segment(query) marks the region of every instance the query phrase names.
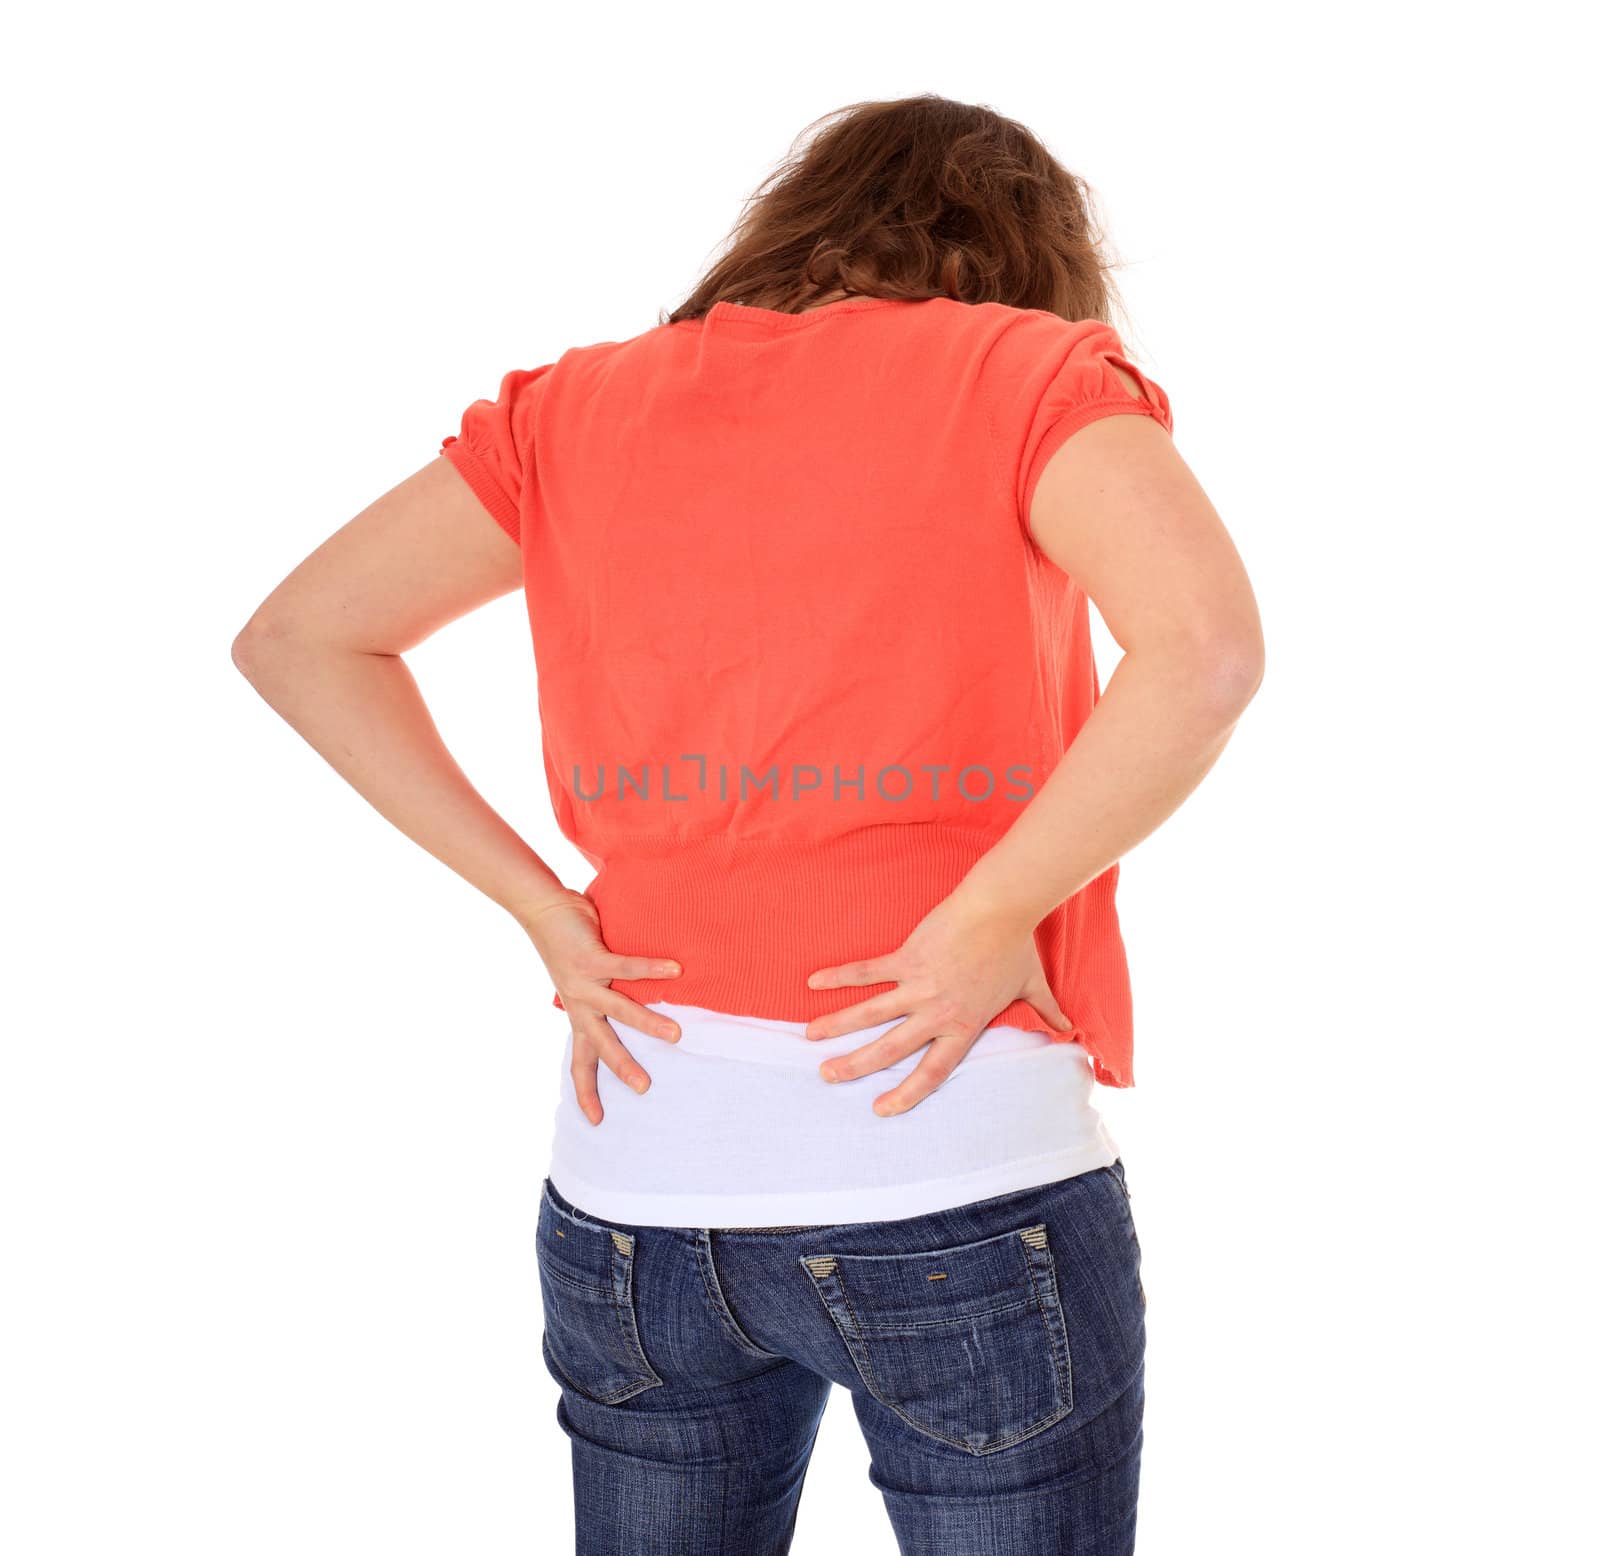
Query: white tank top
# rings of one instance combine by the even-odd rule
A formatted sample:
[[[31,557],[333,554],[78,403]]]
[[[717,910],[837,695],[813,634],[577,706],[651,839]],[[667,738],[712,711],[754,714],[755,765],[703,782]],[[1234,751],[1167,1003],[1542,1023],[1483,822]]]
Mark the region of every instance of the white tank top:
[[[892,1028],[893,1021],[829,1040],[806,1041],[803,1025],[662,1002],[649,1006],[680,1023],[681,1039],[669,1044],[613,1022],[614,1030],[652,1079],[650,1089],[637,1095],[602,1065],[597,1078],[604,1119],[592,1126],[579,1109],[571,1076],[571,1032],[563,1058],[549,1177],[559,1192],[582,1210],[623,1224],[706,1227],[794,1227],[910,1217],[1042,1184],[1109,1165],[1119,1153],[1092,1101],[1093,1071],[1084,1049],[1035,1032],[1000,1026],[984,1031],[946,1083],[916,1107],[888,1119],[872,1112],[872,1101],[910,1074],[927,1050],[857,1080],[828,1083],[817,1073],[824,1060],[856,1049]]]

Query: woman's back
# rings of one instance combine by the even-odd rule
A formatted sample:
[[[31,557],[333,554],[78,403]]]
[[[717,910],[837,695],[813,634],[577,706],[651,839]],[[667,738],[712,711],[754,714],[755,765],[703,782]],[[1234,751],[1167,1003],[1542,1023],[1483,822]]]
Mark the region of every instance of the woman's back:
[[[632,997],[796,1023],[852,1003],[854,991],[808,989],[810,970],[896,946],[1008,827],[1060,758],[1098,696],[1084,595],[1029,539],[1027,505],[1047,459],[1073,431],[1104,414],[1148,413],[1171,429],[1166,395],[1130,365],[1109,325],[998,305],[856,296],[796,314],[718,302],[703,316],[563,353],[555,362],[505,375],[498,398],[474,402],[443,449],[522,549],[548,779],[560,826],[599,871],[589,890],[609,940],[677,958],[682,977],[618,984]],[[1054,1031],[1031,1006],[1015,1000],[995,1021],[1083,1042],[1105,1082],[1131,1081],[1131,1023],[1112,867],[1039,926],[1041,954],[1072,1028]]]

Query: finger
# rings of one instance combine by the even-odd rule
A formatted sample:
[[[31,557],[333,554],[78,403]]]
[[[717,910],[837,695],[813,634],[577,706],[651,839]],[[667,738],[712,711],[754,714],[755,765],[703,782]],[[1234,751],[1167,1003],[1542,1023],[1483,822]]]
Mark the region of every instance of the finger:
[[[571,1073],[579,1107],[592,1125],[599,1125],[604,1115],[597,1088],[598,1057],[591,1042],[586,1038],[579,1037],[575,1030],[574,1035]]]
[[[600,989],[589,998],[593,1007],[604,1014],[641,1033],[668,1041],[676,1041],[681,1034],[678,1024],[669,1018],[640,1005],[614,990]]]
[[[846,1054],[829,1059],[818,1070],[824,1080],[831,1082],[851,1080],[879,1071],[904,1059],[931,1041],[940,1029],[931,1018],[909,1018],[878,1038]]]
[[[914,1002],[903,989],[898,988],[846,1008],[814,1019],[805,1026],[804,1036],[811,1041],[841,1036],[910,1014]]]
[[[1040,975],[1031,980],[1021,993],[1022,999],[1038,1012],[1050,1026],[1058,1030],[1069,1031],[1073,1029],[1072,1022],[1062,1009],[1044,978]]]
[[[682,967],[675,960],[608,953],[600,975],[607,979],[638,980],[654,978],[673,978],[681,975]]]
[[[815,970],[808,978],[808,986],[814,989],[824,989],[865,985],[894,980],[894,975],[888,965],[890,958],[872,958]]]
[[[648,1089],[650,1083],[648,1075],[632,1056],[603,1015],[590,1007],[579,1011],[578,1019],[584,1023],[584,1032],[602,1063],[632,1090],[642,1093]]]
[[[873,1111],[884,1118],[904,1113],[924,1100],[947,1080],[971,1046],[972,1039],[955,1036],[940,1036],[929,1043],[927,1054],[908,1077],[897,1086],[875,1099]]]

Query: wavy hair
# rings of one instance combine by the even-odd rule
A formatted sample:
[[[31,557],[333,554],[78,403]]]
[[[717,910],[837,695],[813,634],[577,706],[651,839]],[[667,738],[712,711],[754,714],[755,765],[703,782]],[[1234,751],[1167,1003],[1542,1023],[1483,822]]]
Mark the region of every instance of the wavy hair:
[[[925,94],[901,99],[859,102],[830,112],[804,128],[786,156],[749,197],[721,253],[678,307],[661,315],[663,324],[699,317],[720,300],[792,313],[835,293],[915,300],[938,296],[1051,311],[1068,320],[1101,319],[1122,308],[1110,273],[1115,268],[1088,184],[1063,166],[1028,128],[988,107]]]

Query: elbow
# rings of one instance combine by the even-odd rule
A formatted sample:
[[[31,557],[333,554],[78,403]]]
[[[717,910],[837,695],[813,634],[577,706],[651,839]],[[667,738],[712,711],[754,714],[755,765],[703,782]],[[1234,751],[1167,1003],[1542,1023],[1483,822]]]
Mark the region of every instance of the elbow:
[[[259,662],[258,639],[249,623],[234,636],[231,645],[231,659],[234,666],[247,680],[253,680]]]
[[[262,674],[267,653],[267,637],[252,617],[239,631],[231,642],[231,659],[234,666],[248,681],[255,682]]]
[[[1247,631],[1219,635],[1198,645],[1192,659],[1197,695],[1209,715],[1222,725],[1230,725],[1241,716],[1260,688],[1264,675],[1264,645],[1258,627]]]
[[[1163,653],[1168,665],[1172,688],[1195,723],[1214,730],[1228,729],[1240,716],[1258,691],[1264,675],[1264,650],[1258,621],[1229,623],[1211,622],[1169,640]]]
[[[269,677],[274,666],[281,662],[289,642],[287,631],[263,607],[258,609],[231,640],[231,662],[247,680],[258,686]]]

